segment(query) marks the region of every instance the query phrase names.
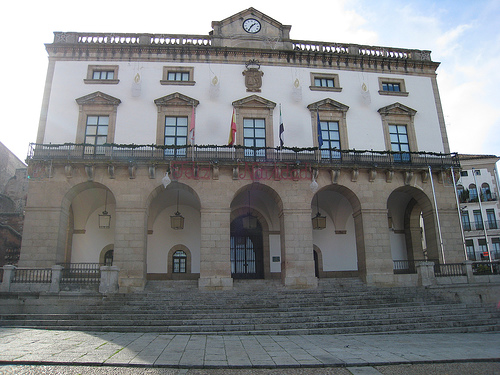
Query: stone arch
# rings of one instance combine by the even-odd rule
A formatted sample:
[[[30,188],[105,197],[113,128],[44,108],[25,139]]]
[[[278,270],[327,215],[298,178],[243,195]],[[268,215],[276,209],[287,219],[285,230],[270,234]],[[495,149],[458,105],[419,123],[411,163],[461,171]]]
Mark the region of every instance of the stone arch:
[[[76,185],[69,189],[63,197],[61,203],[61,212],[59,226],[59,230],[56,253],[56,262],[69,262],[73,261],[74,234],[89,235],[86,231],[85,227],[92,214],[101,207],[104,207],[107,203],[107,210],[111,213],[112,224],[114,222],[114,207],[116,203],[115,195],[110,188],[103,184],[91,181],[87,181]],[[100,252],[98,252],[92,262],[99,262]],[[114,239],[114,226],[112,225],[112,236]],[[112,238],[107,240],[109,241],[114,242]],[[93,241],[97,246],[97,242]]]
[[[108,252],[113,251],[114,251],[114,244],[108,244],[108,245],[104,247],[101,251],[99,258],[99,263],[102,265],[109,265],[111,264],[106,264],[106,259]]]
[[[393,237],[397,235],[405,237],[399,242],[405,244],[406,249],[400,249],[398,252],[391,248],[393,256],[393,260],[406,260],[404,259],[394,259],[395,254],[404,254],[408,260],[416,259],[417,260],[426,257],[437,260],[441,259],[441,255],[439,249],[439,241],[437,233],[437,223],[433,206],[432,199],[423,191],[417,187],[409,186],[403,186],[394,190],[389,196],[387,201],[388,213],[388,219],[392,226],[390,229]],[[392,241],[393,246],[396,241]]]
[[[320,277],[333,277],[356,276],[365,272],[366,259],[365,254],[365,246],[363,232],[362,209],[361,202],[355,193],[344,185],[332,184],[324,187],[317,191],[312,198],[311,203],[312,217],[317,212],[326,217],[326,228],[322,230],[313,230],[314,249],[321,249],[318,258],[321,252],[321,262]]]
[[[277,248],[279,242],[283,241],[282,236],[282,219],[283,203],[280,196],[275,190],[268,186],[257,182],[253,182],[242,187],[236,191],[231,202],[231,207],[230,222],[232,223],[239,218],[243,217],[250,214],[256,217],[262,229],[263,277],[267,279],[277,276],[271,273],[271,260],[272,256],[281,255],[281,247]]]
[[[147,268],[147,279],[153,280],[164,279],[194,279],[199,277],[199,273],[201,253],[201,204],[199,196],[194,189],[187,185],[178,181],[173,181],[165,188],[162,184],[152,191],[146,200],[147,222],[146,260]],[[177,250],[185,251],[188,257],[189,272],[181,275],[172,273],[172,255]],[[170,218],[178,210],[185,219],[183,229],[175,229],[171,227]]]

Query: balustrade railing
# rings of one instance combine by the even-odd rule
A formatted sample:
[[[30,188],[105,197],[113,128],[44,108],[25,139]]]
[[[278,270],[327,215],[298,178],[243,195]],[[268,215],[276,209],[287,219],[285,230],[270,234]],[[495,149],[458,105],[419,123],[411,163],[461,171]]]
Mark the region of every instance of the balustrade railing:
[[[483,230],[485,229],[490,230],[495,229],[499,229],[499,226],[496,220],[494,221],[484,221],[473,222],[463,223],[463,227],[464,231],[468,231]]]
[[[427,260],[421,259],[419,260],[393,260],[393,270],[394,274],[413,274],[417,273],[417,265],[422,262],[433,262],[437,264],[438,260]]]
[[[62,266],[63,268],[60,282],[63,284],[98,284],[100,281],[100,263],[59,263],[58,265]]]
[[[52,269],[48,268],[49,269],[35,268],[16,268],[14,276],[11,283],[27,283],[31,284],[36,283],[51,283],[52,275]]]
[[[158,46],[165,45],[181,46],[185,45],[204,46],[212,46],[213,36],[209,35],[165,34],[142,34],[120,33],[88,33],[66,32],[54,32],[54,44],[61,44],[114,45],[118,44],[125,45],[154,45]],[[291,44],[292,49],[296,51],[315,52],[325,54],[339,54],[360,56],[377,57],[388,59],[406,60],[407,59],[431,61],[430,51],[420,50],[414,50],[386,47],[315,41],[293,40],[281,40]]]
[[[94,145],[65,143],[67,144],[30,144],[28,158],[32,160],[74,160],[136,161],[143,160],[147,161],[172,160],[182,161],[231,162],[241,161],[258,162],[295,162],[316,163],[326,165],[384,167],[411,166],[429,166],[440,167],[459,166],[459,160],[457,154],[446,154],[426,152],[402,152],[362,150],[349,150],[306,148],[274,148],[268,147],[262,148],[238,146],[208,146],[200,145],[190,146],[132,145],[124,145],[108,144],[96,146]]]
[[[465,276],[467,275],[466,266],[464,263],[452,263],[442,264],[436,263],[434,266],[434,273],[436,277],[455,276]]]
[[[490,274],[499,275],[500,273],[500,260],[496,260],[494,261],[483,261],[473,262],[472,266],[473,274],[476,275],[492,275]]]

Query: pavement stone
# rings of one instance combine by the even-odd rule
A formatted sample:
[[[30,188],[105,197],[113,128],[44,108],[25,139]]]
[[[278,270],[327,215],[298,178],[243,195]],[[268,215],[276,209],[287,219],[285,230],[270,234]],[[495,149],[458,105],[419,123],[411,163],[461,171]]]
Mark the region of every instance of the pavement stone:
[[[413,364],[424,363],[500,361],[500,332],[480,333],[448,334],[326,335],[267,335],[257,336],[235,335],[226,336],[208,335],[183,335],[144,333],[134,333],[66,331],[14,328],[0,328],[0,364],[7,365],[23,364],[121,366],[163,367],[192,369],[203,368],[295,368],[339,367],[352,368],[359,374],[377,374],[368,372],[370,367],[391,364]]]

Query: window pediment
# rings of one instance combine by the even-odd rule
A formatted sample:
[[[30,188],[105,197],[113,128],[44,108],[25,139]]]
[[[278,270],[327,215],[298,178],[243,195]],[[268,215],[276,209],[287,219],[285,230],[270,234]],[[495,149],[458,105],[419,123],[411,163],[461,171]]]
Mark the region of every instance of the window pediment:
[[[194,106],[196,107],[199,103],[199,101],[187,96],[177,92],[176,93],[170,94],[166,96],[159,98],[154,101],[157,106]]]
[[[347,112],[349,108],[348,106],[329,98],[327,98],[322,100],[308,105],[307,108],[312,111],[318,110],[325,111]]]
[[[412,117],[416,114],[417,111],[398,102],[389,105],[381,108],[377,111],[382,115],[387,115],[385,116],[394,115],[404,115]]]
[[[98,91],[76,99],[76,102],[80,105],[103,105],[118,106],[121,102],[121,100],[104,93]]]
[[[243,107],[250,108],[273,109],[276,107],[276,103],[256,95],[251,95],[251,96],[235,101],[232,103],[235,108]]]

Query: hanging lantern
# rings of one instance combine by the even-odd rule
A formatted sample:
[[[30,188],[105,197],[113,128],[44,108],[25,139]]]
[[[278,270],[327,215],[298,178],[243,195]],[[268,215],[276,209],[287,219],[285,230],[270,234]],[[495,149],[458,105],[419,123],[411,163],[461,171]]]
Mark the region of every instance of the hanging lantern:
[[[319,201],[318,194],[316,194],[317,206],[318,211],[315,217],[312,218],[312,222],[313,230],[321,230],[326,228],[326,216],[322,216],[319,211]]]
[[[110,229],[111,217],[107,211],[107,191],[106,189],[105,207],[104,212],[103,210],[102,214],[99,214],[99,218],[98,224],[100,229]]]
[[[170,217],[171,219],[171,228],[175,230],[182,230],[184,227],[184,218],[179,211],[179,189],[177,192],[177,209],[175,213]]]

